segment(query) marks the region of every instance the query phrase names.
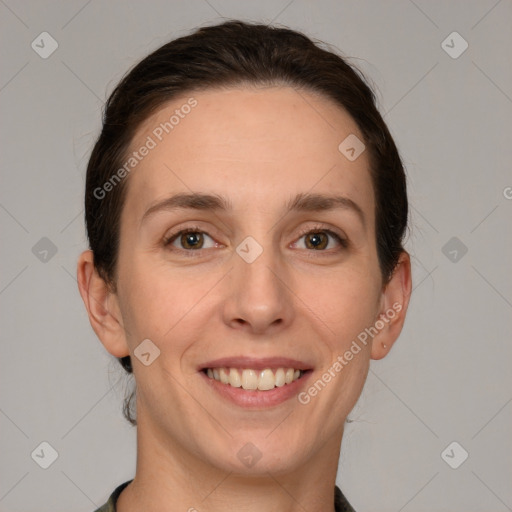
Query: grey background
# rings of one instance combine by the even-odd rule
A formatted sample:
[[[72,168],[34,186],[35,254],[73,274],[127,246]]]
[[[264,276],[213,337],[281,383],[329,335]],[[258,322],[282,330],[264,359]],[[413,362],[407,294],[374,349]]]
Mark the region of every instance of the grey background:
[[[90,327],[75,280],[77,256],[86,246],[82,210],[85,166],[100,125],[102,104],[117,82],[132,65],[156,47],[195,28],[232,18],[285,24],[336,46],[367,74],[378,90],[379,104],[400,149],[408,171],[412,228],[405,247],[412,253],[414,289],[404,332],[386,359],[372,362],[367,384],[347,426],[343,443],[338,482],[357,511],[434,511],[497,512],[512,510],[510,429],[512,421],[511,334],[512,287],[511,270],[512,153],[512,58],[512,1],[333,1],[280,0],[255,2],[230,0],[150,1],[0,1],[2,71],[0,80],[2,185],[0,194],[1,252],[0,300],[2,329],[0,371],[0,511],[91,511],[104,502],[114,487],[135,475],[135,431],[121,416],[121,404],[127,382],[118,363],[107,354]],[[47,469],[42,469],[30,455],[45,440],[58,452],[58,459]],[[458,469],[452,469],[440,455],[455,440],[470,454]],[[58,50],[43,60],[30,45],[45,30],[58,42]],[[441,44],[455,30],[470,46],[459,58],[451,58]],[[41,252],[48,244],[47,237],[57,249],[56,254]],[[461,49],[460,40],[447,40],[453,51]],[[460,458],[460,448],[449,453],[451,462]]]

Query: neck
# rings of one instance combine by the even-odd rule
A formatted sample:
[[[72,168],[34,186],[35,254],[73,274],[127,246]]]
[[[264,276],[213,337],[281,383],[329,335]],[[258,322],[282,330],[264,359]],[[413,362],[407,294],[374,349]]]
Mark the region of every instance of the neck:
[[[135,479],[122,491],[117,503],[117,512],[132,512],[143,510],[150,512],[169,512],[179,510],[193,512],[229,512],[233,510],[248,512],[305,512],[334,512],[334,490],[342,433],[330,439],[299,467],[286,471],[261,473],[257,476],[237,474],[212,465],[184,450],[178,445],[170,443],[143,422],[138,424],[137,437],[137,463]]]

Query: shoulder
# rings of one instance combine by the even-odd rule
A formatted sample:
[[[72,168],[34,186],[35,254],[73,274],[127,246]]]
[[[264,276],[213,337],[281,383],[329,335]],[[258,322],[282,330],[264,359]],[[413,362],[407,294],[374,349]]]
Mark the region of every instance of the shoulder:
[[[335,486],[335,512],[355,512],[354,508],[350,504],[338,486]]]
[[[116,512],[116,506],[117,500],[119,496],[122,491],[132,480],[130,480],[125,482],[120,485],[113,491],[108,500],[105,504],[93,512]]]

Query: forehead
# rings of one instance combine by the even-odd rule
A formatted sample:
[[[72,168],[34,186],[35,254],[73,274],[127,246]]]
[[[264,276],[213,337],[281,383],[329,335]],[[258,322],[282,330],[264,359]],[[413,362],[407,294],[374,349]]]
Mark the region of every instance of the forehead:
[[[131,151],[139,152],[139,161],[130,173],[125,208],[131,216],[140,218],[151,203],[177,192],[211,192],[229,196],[236,209],[252,207],[267,211],[280,207],[283,199],[304,192],[327,193],[337,192],[349,197],[370,213],[373,209],[373,193],[366,150],[352,162],[339,149],[340,144],[349,137],[363,138],[355,122],[346,111],[329,100],[311,93],[286,87],[251,88],[192,92],[165,104],[141,124],[132,143]],[[151,149],[142,152],[143,146]]]

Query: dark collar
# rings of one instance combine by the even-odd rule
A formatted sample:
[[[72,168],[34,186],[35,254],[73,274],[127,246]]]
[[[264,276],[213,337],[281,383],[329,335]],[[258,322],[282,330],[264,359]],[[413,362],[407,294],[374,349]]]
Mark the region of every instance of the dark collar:
[[[355,512],[355,511],[346,498],[338,486],[335,486],[335,512]]]
[[[133,480],[128,480],[130,481],[125,482],[117,487],[110,496],[108,501],[101,507],[94,512],[116,512],[116,504],[119,496],[124,489]],[[334,499],[335,508],[335,512],[356,512],[353,508],[349,503],[343,494],[338,486],[335,486]]]

